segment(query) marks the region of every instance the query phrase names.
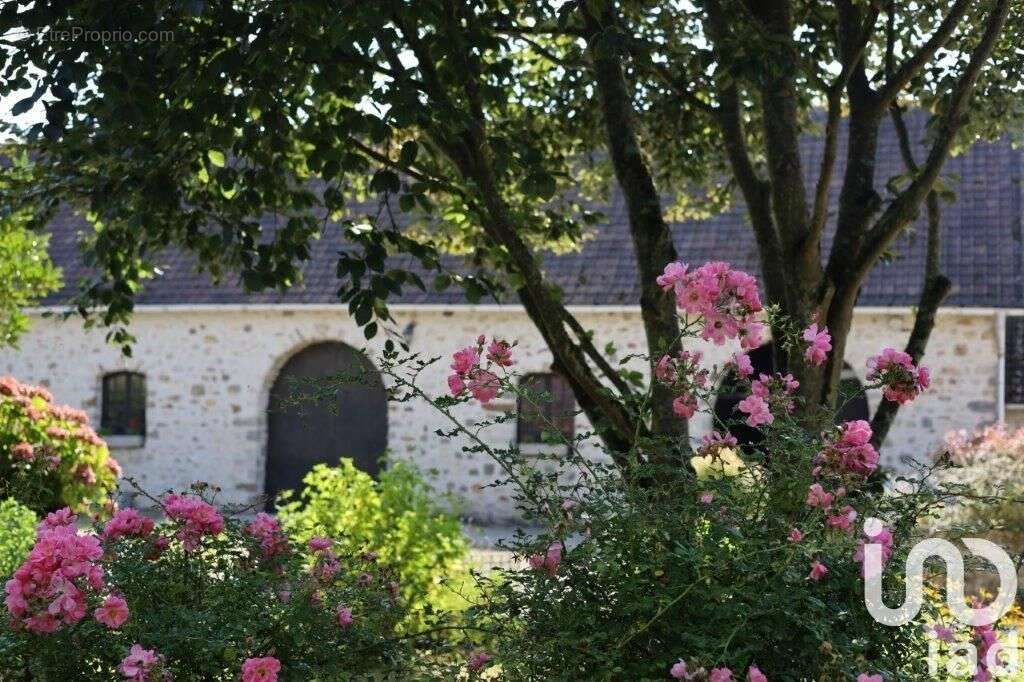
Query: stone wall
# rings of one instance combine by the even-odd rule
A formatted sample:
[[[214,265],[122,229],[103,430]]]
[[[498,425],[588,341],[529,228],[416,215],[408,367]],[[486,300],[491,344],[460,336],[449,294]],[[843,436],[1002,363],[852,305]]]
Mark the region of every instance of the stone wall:
[[[114,452],[127,472],[153,492],[183,487],[198,479],[221,485],[224,500],[247,501],[261,494],[266,443],[266,412],[270,387],[283,362],[300,349],[317,341],[340,340],[361,349],[367,343],[342,308],[255,308],[139,309],[132,326],[138,340],[131,359],[105,343],[103,330],[85,330],[78,320],[35,319],[19,350],[0,350],[0,372],[49,386],[60,401],[84,407],[98,423],[100,380],[105,373],[123,368],[146,373],[148,435],[144,447]],[[942,312],[925,363],[933,369],[933,389],[900,413],[883,456],[887,464],[926,454],[947,430],[990,422],[996,419],[998,354],[995,315]],[[434,432],[445,423],[430,408],[408,402],[389,406],[389,445],[392,455],[410,461],[431,476],[436,488],[461,496],[465,513],[484,523],[513,515],[512,505],[504,491],[485,486],[499,477],[493,463],[481,456],[462,453],[460,445],[440,438]],[[442,392],[450,351],[471,342],[480,332],[519,340],[516,356],[520,372],[546,371],[551,358],[530,322],[520,310],[473,309],[464,307],[445,310],[407,308],[397,313],[397,328],[411,341],[412,350],[444,358],[422,374],[423,386]],[[912,320],[909,313],[857,313],[847,359],[862,379],[867,358],[885,345],[903,346]],[[644,351],[638,313],[594,309],[578,313],[583,324],[595,331],[598,348],[613,340],[619,357]],[[494,443],[511,443],[516,435],[513,423],[490,429]],[[735,348],[706,347],[706,362],[722,362]],[[494,416],[476,404],[459,408],[464,419]],[[710,417],[695,418],[694,437],[709,429]],[[366,348],[371,358],[380,351],[380,338]],[[869,399],[873,408],[879,398],[875,391]],[[586,430],[582,417],[576,428]],[[494,408],[512,407],[499,402]]]

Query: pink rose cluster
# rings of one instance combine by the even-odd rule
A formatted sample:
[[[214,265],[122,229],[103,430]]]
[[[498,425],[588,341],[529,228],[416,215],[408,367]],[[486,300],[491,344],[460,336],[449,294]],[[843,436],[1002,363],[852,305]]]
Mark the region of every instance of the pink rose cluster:
[[[214,506],[197,497],[177,494],[170,494],[164,501],[164,507],[167,517],[182,524],[174,536],[181,541],[186,551],[193,551],[198,548],[201,538],[205,535],[216,536],[224,530],[224,519]]]
[[[264,559],[268,561],[279,555],[287,553],[289,548],[288,541],[278,521],[270,515],[264,512],[259,512],[254,520],[245,527],[244,532],[258,540]]]
[[[120,537],[129,537],[146,538],[154,529],[154,520],[144,516],[134,509],[127,508],[117,511],[106,524],[103,531],[103,537],[109,541]]]
[[[747,273],[732,269],[727,262],[709,262],[691,271],[687,265],[679,262],[668,263],[656,282],[662,289],[674,293],[678,307],[689,315],[701,317],[703,321],[702,338],[718,345],[724,344],[729,339],[739,338],[742,347],[746,349],[757,348],[763,341],[764,325],[754,319],[754,315],[763,309],[758,290],[756,279]]]
[[[748,426],[755,427],[766,424],[771,424],[774,420],[773,409],[776,413],[785,412],[790,413],[795,409],[795,404],[791,396],[799,387],[799,382],[794,379],[791,374],[782,375],[776,372],[772,377],[761,373],[758,379],[751,382],[751,394],[737,404],[737,410],[747,415],[745,421]]]
[[[500,379],[491,369],[498,367],[508,367],[514,364],[512,357],[513,344],[503,340],[494,339],[488,344],[485,335],[479,335],[475,346],[468,346],[454,353],[451,367],[453,371],[448,377],[447,383],[452,396],[458,397],[468,390],[473,398],[486,405],[500,393]],[[487,360],[486,366],[482,365],[481,357]]]
[[[669,674],[671,678],[681,680],[706,680],[710,682],[734,682],[734,672],[729,668],[724,666],[713,668],[709,671],[699,667],[692,671],[684,659],[680,659],[670,667]],[[750,665],[745,678],[747,682],[767,682],[768,678],[756,665]]]
[[[926,366],[916,366],[909,354],[886,347],[880,354],[869,359],[867,363],[869,371],[866,377],[869,382],[878,383],[884,385],[883,394],[885,399],[902,405],[910,402],[930,386],[930,372]]]
[[[808,345],[805,351],[805,360],[810,364],[816,366],[820,366],[826,361],[828,352],[832,350],[831,337],[826,326],[820,329],[816,323],[806,328],[802,334],[802,338]]]
[[[696,412],[698,405],[696,394],[696,390],[705,388],[708,383],[709,370],[700,368],[702,356],[701,352],[680,351],[677,358],[665,355],[659,360],[654,369],[654,374],[657,381],[671,388],[676,395],[672,405],[674,414],[682,418],[690,418]]]
[[[878,452],[871,444],[872,431],[868,422],[861,420],[845,422],[840,428],[837,438],[820,451],[814,460],[813,474],[817,477],[828,474],[843,476],[867,477],[877,469],[879,458]]]
[[[99,540],[93,536],[79,534],[75,527],[76,518],[67,507],[47,516],[37,529],[37,541],[28,556],[5,585],[5,602],[13,623],[37,634],[54,632],[63,625],[73,625],[84,617],[87,609],[86,590],[102,591],[105,586],[103,568],[97,563],[103,553]]]

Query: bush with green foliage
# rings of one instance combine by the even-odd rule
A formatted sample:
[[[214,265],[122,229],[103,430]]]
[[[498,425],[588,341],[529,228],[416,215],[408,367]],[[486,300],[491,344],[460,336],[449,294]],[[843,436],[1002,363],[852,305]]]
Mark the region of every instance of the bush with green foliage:
[[[50,514],[40,525],[35,547],[5,586],[7,616],[0,624],[0,679],[77,680],[243,680],[251,682],[384,678],[397,674],[410,662],[406,642],[393,632],[404,614],[393,571],[370,557],[347,553],[325,536],[303,544],[287,536],[272,517],[263,513],[248,521],[223,512],[197,494],[173,495],[157,500],[166,517],[160,524],[132,509],[117,511],[107,523],[83,531],[68,508]]]
[[[697,445],[643,431],[629,451],[606,450],[604,459],[585,455],[601,444],[592,432],[567,439],[557,425],[563,416],[548,419],[543,432],[557,454],[523,457],[516,447],[494,447],[486,431],[517,417],[513,414],[491,414],[484,421],[466,422],[463,402],[488,402],[503,394],[543,416],[538,406],[552,397],[523,385],[514,371],[514,343],[482,337],[454,353],[445,397],[419,385],[423,372],[435,362],[388,347],[380,364],[396,400],[426,399],[435,406],[466,453],[492,458],[504,473],[504,484],[528,520],[545,529],[537,535],[517,537],[508,544],[527,564],[482,579],[481,598],[467,613],[467,630],[486,654],[473,659],[474,665],[514,680],[649,679],[772,680],[924,679],[928,640],[923,624],[936,617],[934,604],[927,605],[917,622],[895,628],[877,623],[865,607],[863,546],[879,544],[887,563],[882,590],[887,604],[903,603],[903,561],[920,532],[919,519],[940,507],[947,492],[910,478],[895,486],[873,485],[879,459],[867,421],[836,423],[834,414],[804,409],[792,375],[755,375],[744,350],[760,345],[759,303],[754,279],[717,262],[694,270],[673,263],[659,280],[686,312],[681,337],[701,337],[718,345],[735,338],[741,349],[726,362],[712,365],[693,350],[654,358],[652,385],[671,392],[679,419],[705,410],[713,417],[719,386],[744,395],[733,416]],[[929,373],[903,353],[885,348],[872,361],[868,388],[882,388],[886,399],[908,403],[929,386]],[[816,365],[828,361],[828,329],[792,325],[771,307],[763,312],[774,329],[787,330],[774,341]],[[650,388],[627,390],[624,405],[646,425],[654,418]],[[758,438],[740,446],[729,431],[741,425]]]
[[[35,541],[35,526],[38,518],[33,511],[13,498],[0,499],[0,577],[9,576],[24,559]]]
[[[106,444],[89,425],[89,417],[82,410],[54,403],[51,393],[43,387],[23,384],[11,377],[0,377],[0,495],[13,498],[37,512],[44,513],[66,506],[77,512],[90,511],[106,513],[113,509],[111,495],[116,489],[121,470],[115,459],[110,456]]]
[[[437,503],[438,496],[415,468],[401,462],[395,462],[382,472],[377,480],[356,468],[351,460],[346,458],[336,467],[317,465],[304,479],[304,489],[294,498],[285,494],[278,508],[278,517],[286,530],[299,540],[325,534],[336,538],[345,553],[375,553],[383,563],[395,568],[400,578],[402,596],[414,620],[422,610],[439,611],[459,610],[465,606],[461,591],[470,585],[467,563],[468,544],[457,516]]]

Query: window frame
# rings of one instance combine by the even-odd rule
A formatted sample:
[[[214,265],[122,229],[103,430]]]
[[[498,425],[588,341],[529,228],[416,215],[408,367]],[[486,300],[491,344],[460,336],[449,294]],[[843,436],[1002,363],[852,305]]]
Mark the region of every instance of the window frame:
[[[146,375],[141,372],[126,370],[105,373],[101,378],[101,398],[100,433],[111,448],[140,447],[145,443],[147,431],[147,394]],[[124,380],[122,404],[115,410],[112,383],[119,380]],[[137,417],[140,426],[132,430],[127,424]]]
[[[514,442],[521,454],[536,455],[567,453],[576,434],[575,416],[577,411],[575,397],[567,380],[560,374],[550,371],[540,371],[524,374],[520,379],[520,387],[540,378],[545,382],[538,390],[551,394],[552,400],[540,404],[540,414],[547,417],[549,421],[560,424],[563,435],[569,443],[563,445],[548,443],[542,440],[543,424],[529,424],[529,413],[524,408],[522,396],[516,396],[516,422]],[[536,430],[536,440],[524,440],[532,435],[525,429]],[[555,386],[556,382],[562,384],[558,390]],[[537,422],[542,422],[538,417]]]

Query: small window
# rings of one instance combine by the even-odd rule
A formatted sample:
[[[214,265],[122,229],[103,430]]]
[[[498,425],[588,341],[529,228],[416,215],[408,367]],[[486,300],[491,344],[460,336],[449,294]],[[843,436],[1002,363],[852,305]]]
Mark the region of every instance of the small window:
[[[544,432],[554,427],[560,431],[567,441],[574,439],[575,401],[570,385],[562,376],[552,373],[537,373],[523,376],[522,385],[527,391],[529,398],[520,396],[517,401],[517,441],[520,446],[545,445]],[[544,400],[548,395],[551,400]]]
[[[104,376],[102,382],[102,400],[101,431],[104,436],[129,436],[144,437],[146,430],[145,414],[146,408],[146,395],[145,376],[139,373],[129,372],[116,372]]]
[[[1024,316],[1014,316],[1005,317],[1005,401],[1008,405],[1016,407],[1024,405]]]

